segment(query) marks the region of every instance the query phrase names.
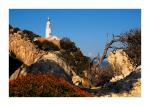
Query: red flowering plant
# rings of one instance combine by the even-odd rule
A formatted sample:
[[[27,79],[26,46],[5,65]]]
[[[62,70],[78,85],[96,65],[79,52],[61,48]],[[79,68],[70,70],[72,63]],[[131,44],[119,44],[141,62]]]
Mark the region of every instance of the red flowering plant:
[[[65,78],[60,78],[60,77],[49,74],[45,74],[39,73],[38,74],[32,73],[33,74],[28,74],[28,75],[9,82],[9,96],[12,97],[89,97],[93,96],[93,95],[83,90],[82,90],[76,86],[71,84],[64,79]]]

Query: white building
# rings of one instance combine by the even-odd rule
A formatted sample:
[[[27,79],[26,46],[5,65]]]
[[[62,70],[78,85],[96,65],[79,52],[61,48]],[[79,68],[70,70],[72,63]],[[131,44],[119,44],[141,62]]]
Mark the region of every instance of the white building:
[[[59,40],[61,39],[56,36],[53,36],[52,33],[52,25],[50,21],[50,18],[48,18],[48,20],[46,24],[46,38],[48,38],[50,40]]]
[[[50,18],[48,18],[48,20],[46,24],[46,38],[52,37],[52,33],[51,26]]]

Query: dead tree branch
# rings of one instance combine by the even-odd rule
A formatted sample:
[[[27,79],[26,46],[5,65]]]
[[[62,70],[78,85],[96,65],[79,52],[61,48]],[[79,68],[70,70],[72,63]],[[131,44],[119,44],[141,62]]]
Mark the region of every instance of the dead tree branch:
[[[105,58],[107,58],[107,52],[109,48],[117,49],[121,49],[122,47],[121,48],[119,47],[111,46],[114,44],[112,43],[118,42],[122,42],[127,40],[129,38],[126,36],[116,36],[112,35],[112,40],[111,41],[106,43],[104,50],[104,51],[101,57],[97,56],[92,59],[91,64],[91,68],[95,68],[93,69],[96,70],[96,67],[100,66]],[[92,63],[95,61],[93,60],[97,60],[99,62],[96,64]]]

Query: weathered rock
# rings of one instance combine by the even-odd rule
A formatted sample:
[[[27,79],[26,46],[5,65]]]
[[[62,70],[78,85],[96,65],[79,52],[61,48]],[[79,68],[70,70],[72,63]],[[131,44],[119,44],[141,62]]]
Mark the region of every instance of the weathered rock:
[[[134,67],[133,63],[132,62],[131,58],[129,58],[129,57],[125,52],[123,49],[119,49],[121,50],[118,50],[111,52],[109,56],[108,57],[108,62],[112,67],[112,68],[115,72],[115,76],[118,76],[119,80],[120,79],[128,75],[133,71]],[[114,79],[115,81],[115,78]]]
[[[72,79],[73,84],[77,86],[79,86],[80,83],[81,85],[82,79],[80,76],[73,76]]]
[[[103,86],[100,88],[98,88],[93,91],[96,96],[105,97],[140,97],[141,95],[141,70],[140,65],[139,67],[135,69],[128,75],[122,79],[120,80],[115,81],[117,82],[111,82],[107,83]]]
[[[80,78],[82,77],[75,75],[77,76],[73,76],[72,79],[73,84],[80,87],[89,88],[91,87],[91,84],[89,79],[85,77],[86,78]]]
[[[141,95],[141,66],[138,67],[131,72],[128,76],[118,82],[116,82],[116,86],[119,85],[119,86],[123,86],[122,92],[124,89],[124,92],[112,93],[115,95],[109,94],[112,96],[117,95],[115,96],[124,97],[140,97]]]
[[[31,41],[22,34],[21,34],[20,30],[18,35],[18,33],[14,33],[14,34],[10,36],[9,41],[9,51],[13,52],[19,60],[23,62],[25,64],[29,66],[34,63],[35,63],[35,59],[36,60],[42,56],[43,54],[44,56],[44,53],[38,49],[36,49],[34,44],[32,43],[31,42]]]
[[[24,36],[22,32],[20,31],[16,33],[10,35],[9,44],[9,51],[15,54],[16,58],[20,60],[24,63],[24,67],[23,65],[21,69],[21,67],[11,76],[11,80],[23,75],[25,75],[30,72],[45,72],[52,73],[57,75],[64,76],[66,78],[71,78],[72,75],[75,75],[75,73],[63,58],[60,57],[58,52],[45,52],[41,50],[40,50],[33,44],[31,40]]]
[[[88,72],[86,71],[88,70],[84,70],[83,72],[84,76],[83,77],[77,76],[79,75],[74,75],[72,78],[73,85],[74,84],[77,86],[87,88],[91,88],[92,84],[91,83],[91,77],[90,77]]]

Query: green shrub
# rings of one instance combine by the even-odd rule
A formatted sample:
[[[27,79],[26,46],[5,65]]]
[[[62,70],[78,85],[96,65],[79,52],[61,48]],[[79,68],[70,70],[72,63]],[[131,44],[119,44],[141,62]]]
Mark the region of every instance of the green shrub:
[[[92,96],[92,94],[88,93],[73,85],[72,85],[63,78],[58,77],[50,74],[43,74],[37,73],[39,74],[28,74],[27,76],[19,78],[15,80],[10,81],[9,84],[9,96],[12,97],[66,97],[75,96],[79,97],[88,96]]]
[[[83,71],[84,70],[88,70],[89,66],[89,58],[83,55],[80,49],[81,48],[77,48],[74,42],[73,42],[68,38],[64,37],[66,38],[61,39],[60,42],[61,49],[62,49],[64,50],[60,53],[62,53],[62,57],[64,57],[67,61],[69,64],[70,65],[72,66],[75,72],[79,75],[81,75]]]
[[[81,75],[83,70],[88,70],[89,64],[89,58],[83,55],[79,48],[75,51],[73,52],[64,51],[60,53],[62,53],[62,57],[66,59],[69,65],[73,67],[74,71],[79,75]]]
[[[21,30],[19,28],[15,28],[14,27],[13,32],[16,33]]]
[[[31,31],[27,30],[23,30],[23,33],[27,35],[26,36],[32,40],[35,38],[33,37],[40,37],[40,36],[36,34]]]
[[[53,42],[45,40],[45,41],[42,42],[38,41],[33,42],[42,50],[47,51],[51,50],[55,51],[59,51],[60,50],[58,46],[53,43]]]
[[[60,44],[61,48],[67,51],[76,51],[77,49],[74,42],[72,42],[69,38],[65,37],[60,40]]]

